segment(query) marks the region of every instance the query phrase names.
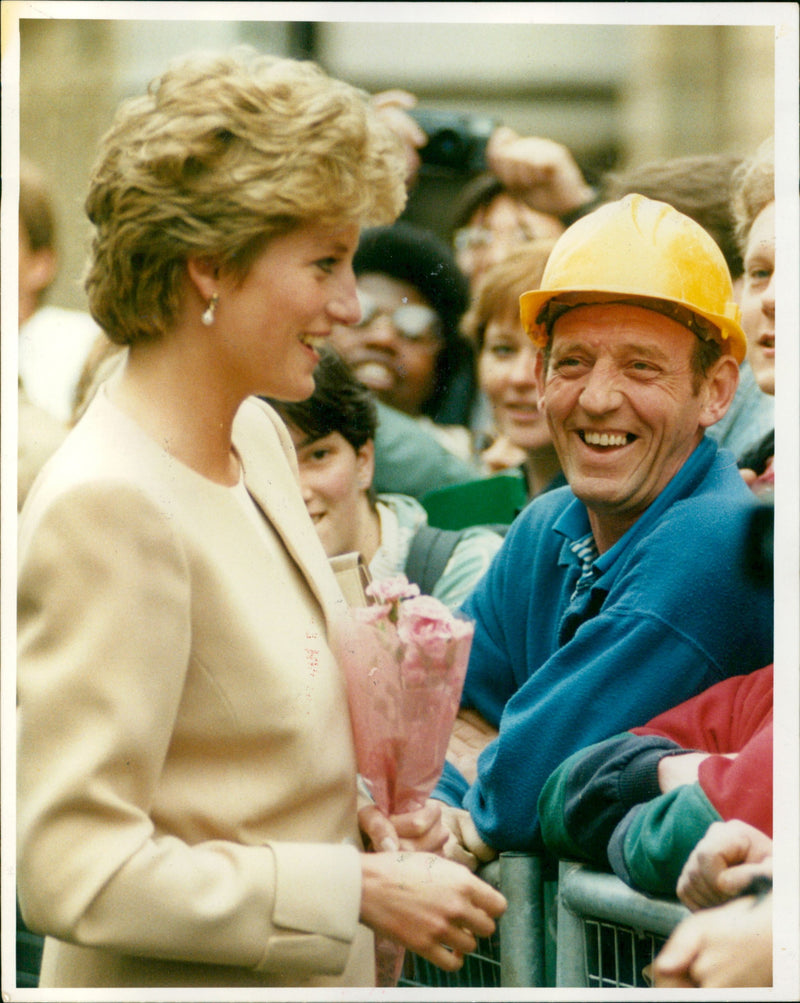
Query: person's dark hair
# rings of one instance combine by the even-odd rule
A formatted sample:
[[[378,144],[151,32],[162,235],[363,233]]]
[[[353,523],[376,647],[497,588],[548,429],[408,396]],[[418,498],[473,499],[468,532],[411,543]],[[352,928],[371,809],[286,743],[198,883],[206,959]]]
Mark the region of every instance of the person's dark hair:
[[[313,442],[334,432],[341,434],[356,451],[375,437],[378,420],[376,403],[370,390],[359,381],[343,358],[331,346],[325,345],[320,348],[321,359],[314,372],[315,389],[312,395],[304,401],[288,402],[265,398],[281,416],[285,422],[297,428]]]
[[[402,221],[390,226],[376,227],[363,231],[353,263],[355,275],[378,274],[410,284],[424,297],[440,318],[444,344],[437,357],[434,394],[421,410],[436,422],[443,424],[467,424],[475,392],[474,357],[472,346],[460,335],[460,321],[469,303],[469,285],[448,246],[433,233]]]
[[[612,202],[634,193],[667,203],[702,226],[714,239],[722,251],[733,280],[742,276],[744,268],[740,248],[736,238],[736,222],[731,206],[732,179],[743,158],[732,154],[708,154],[679,157],[650,163],[622,172],[606,174],[602,183],[602,197],[604,201]]]
[[[449,231],[452,238],[458,230],[468,225],[477,210],[490,205],[498,195],[505,193],[507,189],[497,177],[490,173],[483,173],[476,176],[463,187],[459,193],[452,208],[449,226]]]

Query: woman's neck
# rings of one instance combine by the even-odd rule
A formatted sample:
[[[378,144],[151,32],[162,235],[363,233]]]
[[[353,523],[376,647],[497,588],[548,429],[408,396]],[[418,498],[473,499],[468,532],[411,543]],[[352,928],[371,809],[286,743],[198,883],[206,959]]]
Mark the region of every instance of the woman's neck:
[[[194,358],[191,352],[182,351],[179,343],[165,340],[133,346],[124,365],[109,383],[108,394],[113,403],[131,418],[167,452],[203,476],[219,484],[231,486],[238,482],[241,469],[232,445],[232,425],[240,402],[232,399],[217,387],[202,364],[202,358]]]

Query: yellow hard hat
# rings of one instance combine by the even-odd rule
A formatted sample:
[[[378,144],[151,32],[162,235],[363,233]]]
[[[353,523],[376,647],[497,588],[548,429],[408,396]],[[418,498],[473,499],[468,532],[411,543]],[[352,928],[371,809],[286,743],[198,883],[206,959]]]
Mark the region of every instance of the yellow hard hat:
[[[540,348],[547,344],[549,330],[547,305],[552,302],[573,305],[606,301],[635,302],[667,314],[689,327],[702,338],[719,338],[739,364],[746,354],[746,338],[740,323],[740,309],[734,301],[731,277],[721,250],[704,228],[666,203],[635,194],[605,205],[577,221],[561,235],[552,250],[539,287],[520,296],[521,321],[528,334]]]

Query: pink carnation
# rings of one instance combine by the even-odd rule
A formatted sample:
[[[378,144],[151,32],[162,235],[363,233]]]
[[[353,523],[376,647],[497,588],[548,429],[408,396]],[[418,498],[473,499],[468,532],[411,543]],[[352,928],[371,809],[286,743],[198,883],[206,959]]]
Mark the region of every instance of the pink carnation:
[[[447,606],[436,598],[426,595],[419,595],[404,602],[401,608],[398,624],[398,633],[402,642],[423,645],[439,641],[445,642],[462,637],[472,629],[468,622],[453,615]]]
[[[400,574],[390,578],[378,581],[372,581],[366,588],[366,593],[377,602],[383,604],[389,604],[419,596],[420,592],[418,585],[409,583],[405,575]]]
[[[375,603],[368,606],[355,608],[353,612],[357,619],[363,623],[378,624],[382,621],[389,621],[392,608],[389,604],[381,604]]]
[[[431,674],[444,675],[450,670],[455,653],[459,647],[458,642],[472,636],[473,626],[468,621],[454,617],[447,606],[431,596],[420,595],[403,603],[397,627],[398,638],[404,648],[402,659],[402,673],[405,684],[409,686],[423,685]]]

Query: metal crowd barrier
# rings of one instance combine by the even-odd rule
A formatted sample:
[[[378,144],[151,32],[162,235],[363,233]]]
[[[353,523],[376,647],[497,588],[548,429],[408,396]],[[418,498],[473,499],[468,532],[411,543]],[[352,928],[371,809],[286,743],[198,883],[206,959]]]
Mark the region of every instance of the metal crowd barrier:
[[[653,899],[628,887],[613,874],[597,872],[577,863],[561,861],[559,871],[556,983],[557,987],[642,988],[650,987],[649,966],[674,928],[690,912],[676,900]]]
[[[521,853],[507,853],[481,870],[480,875],[504,893],[509,905],[493,938],[480,942],[476,951],[465,959],[464,967],[456,973],[446,973],[413,954],[407,956],[400,987],[545,988],[641,988],[649,986],[648,967],[675,926],[689,912],[676,900],[653,899],[629,888],[613,874],[594,871],[580,864]]]

